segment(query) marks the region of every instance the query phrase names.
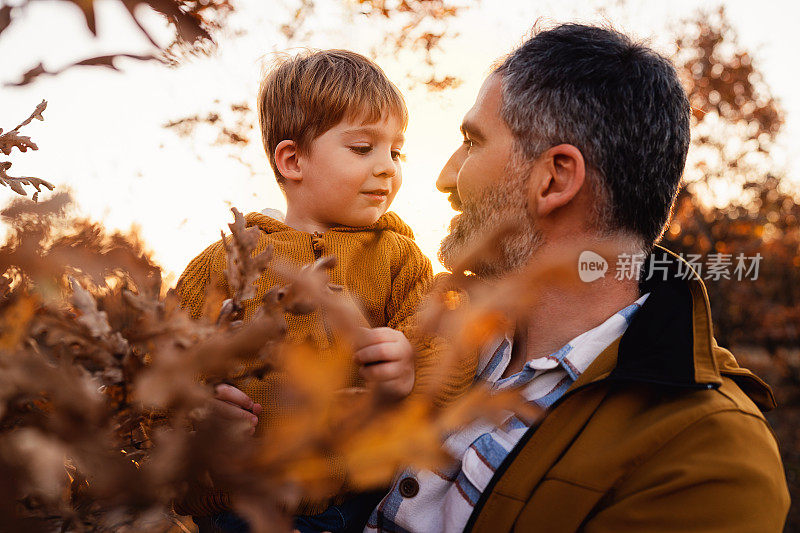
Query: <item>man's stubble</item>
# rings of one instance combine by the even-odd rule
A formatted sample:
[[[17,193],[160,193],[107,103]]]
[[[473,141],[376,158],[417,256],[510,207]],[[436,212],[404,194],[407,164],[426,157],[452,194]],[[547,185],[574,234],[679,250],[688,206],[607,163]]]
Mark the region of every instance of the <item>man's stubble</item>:
[[[462,213],[452,219],[449,226],[449,233],[442,242],[438,256],[446,268],[452,271],[459,261],[463,257],[484,237],[496,232],[510,222],[520,230],[505,236],[497,245],[497,253],[479,261],[469,269],[482,278],[496,278],[519,269],[528,264],[538,248],[543,244],[543,237],[529,213],[527,206],[527,185],[529,178],[529,166],[521,161],[519,155],[515,154],[506,166],[503,179],[494,187],[488,187],[478,199],[461,199]]]

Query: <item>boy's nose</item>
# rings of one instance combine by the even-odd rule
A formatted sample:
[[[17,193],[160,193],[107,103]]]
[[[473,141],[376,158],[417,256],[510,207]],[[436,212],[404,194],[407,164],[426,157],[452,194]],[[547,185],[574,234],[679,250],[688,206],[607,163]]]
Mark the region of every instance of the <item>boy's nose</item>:
[[[381,157],[379,161],[377,161],[373,169],[373,175],[378,176],[393,177],[397,172],[397,168],[395,162],[390,155],[386,157]]]

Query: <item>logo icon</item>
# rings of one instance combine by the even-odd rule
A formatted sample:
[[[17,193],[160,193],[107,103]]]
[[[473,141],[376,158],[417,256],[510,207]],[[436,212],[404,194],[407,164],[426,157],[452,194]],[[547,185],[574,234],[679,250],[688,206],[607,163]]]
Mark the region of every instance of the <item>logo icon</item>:
[[[608,269],[608,263],[605,258],[592,251],[586,250],[581,253],[578,260],[578,264],[579,276],[582,281],[588,283],[604,277]]]

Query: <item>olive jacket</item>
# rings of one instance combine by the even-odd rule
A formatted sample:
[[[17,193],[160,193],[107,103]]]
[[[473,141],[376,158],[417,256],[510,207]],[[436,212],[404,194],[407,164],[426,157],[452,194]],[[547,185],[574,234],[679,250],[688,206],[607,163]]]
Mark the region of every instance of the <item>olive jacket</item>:
[[[642,291],[651,294],[623,336],[606,349],[537,424],[531,427],[498,470],[473,511],[466,529],[471,531],[614,532],[782,532],[790,502],[778,444],[762,413],[776,406],[770,389],[761,379],[738,365],[732,354],[714,341],[709,303],[703,282],[679,257],[659,247],[654,253],[667,257],[668,268],[642,284]],[[689,271],[689,280],[679,273]]]

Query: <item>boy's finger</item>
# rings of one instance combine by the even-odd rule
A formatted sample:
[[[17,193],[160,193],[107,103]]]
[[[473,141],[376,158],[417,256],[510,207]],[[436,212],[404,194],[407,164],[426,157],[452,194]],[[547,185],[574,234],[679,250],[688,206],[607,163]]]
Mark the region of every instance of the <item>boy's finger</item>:
[[[407,371],[404,365],[398,362],[388,362],[359,368],[359,375],[367,381],[378,382],[383,382],[393,380],[402,377]]]
[[[387,327],[381,327],[379,328],[358,328],[358,333],[353,340],[353,349],[358,350],[367,346],[384,342],[391,342],[396,340],[398,332],[397,331]]]
[[[354,354],[354,358],[357,364],[363,365],[367,365],[391,361],[395,361],[401,358],[393,343],[388,342],[374,344],[357,350]]]
[[[251,424],[256,425],[258,421],[257,416],[239,407],[227,402],[220,400],[216,400],[213,404],[212,409],[221,417],[230,420],[245,420],[250,422]]]
[[[224,383],[216,386],[215,389],[215,397],[220,400],[230,403],[248,411],[253,411],[254,405],[255,405],[251,398],[243,392],[235,387]]]

